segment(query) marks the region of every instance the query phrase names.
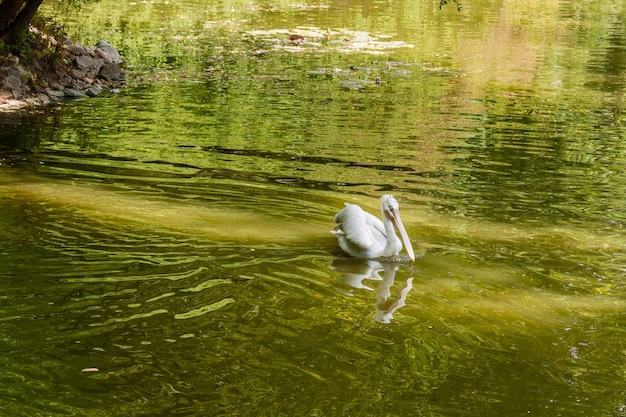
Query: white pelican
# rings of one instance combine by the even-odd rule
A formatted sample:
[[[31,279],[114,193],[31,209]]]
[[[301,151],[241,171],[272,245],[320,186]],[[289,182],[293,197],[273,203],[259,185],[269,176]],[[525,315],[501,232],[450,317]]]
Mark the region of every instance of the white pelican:
[[[353,204],[345,203],[345,207],[335,216],[334,221],[339,225],[331,232],[337,237],[340,248],[349,255],[358,258],[370,259],[397,256],[403,248],[402,241],[403,241],[411,261],[416,261],[412,246],[399,214],[399,204],[392,195],[386,194],[381,197],[381,203],[382,221],[371,214],[362,210],[359,206]],[[402,242],[397,236],[394,230],[394,225],[400,234]]]

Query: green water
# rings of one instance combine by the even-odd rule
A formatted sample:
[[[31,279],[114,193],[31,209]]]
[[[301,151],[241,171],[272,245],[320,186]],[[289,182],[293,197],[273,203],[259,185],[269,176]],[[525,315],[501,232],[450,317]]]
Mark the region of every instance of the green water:
[[[463,2],[461,13],[451,4],[439,11],[438,2],[142,2],[123,4],[104,1],[63,18],[72,37],[88,45],[104,37],[120,49],[133,76],[121,94],[78,101],[15,115],[0,115],[0,414],[9,416],[214,415],[269,416],[626,416],[626,245],[625,174],[626,8],[620,2]],[[394,265],[344,259],[331,233],[334,214],[350,201],[376,213],[383,193],[394,193],[419,259]],[[305,37],[302,43],[289,41],[290,33]]]

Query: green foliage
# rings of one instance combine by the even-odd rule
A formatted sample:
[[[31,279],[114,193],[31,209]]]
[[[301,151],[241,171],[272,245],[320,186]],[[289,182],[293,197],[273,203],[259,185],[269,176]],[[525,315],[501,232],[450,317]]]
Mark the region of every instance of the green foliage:
[[[11,44],[8,44],[0,40],[0,54],[5,55],[10,53],[22,57],[26,56],[29,49],[28,44],[30,34],[28,30],[22,30]]]
[[[33,41],[38,40],[37,37],[32,34],[27,30],[22,30],[18,35],[14,42],[11,46],[13,52],[17,55],[22,57],[26,56],[29,50],[28,46],[31,40]]]
[[[19,32],[14,41],[10,44],[0,41],[0,63],[3,61],[8,62],[12,56],[19,57],[20,62],[30,66],[36,65],[39,68],[52,68],[65,66],[65,58],[66,53],[62,46],[65,35],[62,31],[60,26],[51,19],[38,15],[32,21],[30,27]],[[32,82],[36,83],[45,82],[42,80],[37,81],[36,70],[32,75],[22,79],[23,82]]]
[[[77,11],[81,10],[85,5],[92,3],[97,3],[101,0],[62,0],[54,5],[54,6],[59,13],[63,15]]]
[[[5,42],[0,39],[0,55],[6,56],[11,53],[25,59],[34,58],[40,58],[55,53],[57,49],[55,43],[48,40],[58,38],[65,35],[62,32],[62,26],[55,22],[53,18],[42,13],[39,9],[37,13],[30,22],[30,28],[26,28],[18,33],[16,37],[9,43]],[[85,4],[98,2],[100,0],[62,0],[57,4],[58,9],[64,13],[80,10]],[[2,1],[0,1],[0,12],[2,12]]]

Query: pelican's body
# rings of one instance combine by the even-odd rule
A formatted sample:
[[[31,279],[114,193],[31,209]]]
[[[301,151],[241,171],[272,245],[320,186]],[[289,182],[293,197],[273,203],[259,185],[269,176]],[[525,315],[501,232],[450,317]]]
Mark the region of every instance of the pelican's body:
[[[382,221],[368,212],[363,211],[358,205],[346,203],[344,208],[333,218],[338,225],[332,232],[337,238],[340,248],[349,255],[358,258],[371,259],[397,256],[403,248],[403,240],[411,261],[415,260],[413,249],[399,214],[399,205],[393,196],[386,194],[381,197],[381,207]],[[402,237],[402,241],[395,233],[394,225]]]

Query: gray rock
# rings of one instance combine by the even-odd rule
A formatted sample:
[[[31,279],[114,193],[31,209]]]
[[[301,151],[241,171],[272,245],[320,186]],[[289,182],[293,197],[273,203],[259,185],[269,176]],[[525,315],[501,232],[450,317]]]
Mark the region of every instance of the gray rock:
[[[75,59],[78,69],[74,68],[73,73],[74,77],[77,78],[82,79],[86,77],[95,78],[98,74],[101,68],[104,64],[104,60],[101,58],[96,58],[89,55],[85,55],[81,56],[77,56]]]
[[[71,70],[71,74],[74,79],[84,79],[86,76],[87,78],[87,73],[80,69],[74,68]]]
[[[84,46],[83,46],[77,42],[70,47],[69,51],[76,56],[79,56],[88,54],[88,53]]]
[[[8,75],[14,75],[18,77],[22,76],[21,75],[21,72],[19,68],[16,66],[2,66],[4,67],[0,67],[0,72],[4,73]]]
[[[123,62],[123,60],[117,50],[105,41],[100,41],[96,46],[95,53],[103,59],[105,64],[119,64]]]
[[[81,92],[80,91],[69,88],[66,88],[63,90],[65,97],[76,98],[83,98],[87,97],[86,95]]]
[[[62,41],[66,48],[74,55],[72,65],[69,69],[58,70],[55,77],[58,82],[51,82],[44,91],[39,90],[46,80],[38,78],[35,74],[48,69],[45,65],[38,61],[33,62],[33,73],[27,70],[25,66],[20,65],[19,59],[10,55],[4,59],[0,66],[0,97],[6,101],[10,101],[14,98],[23,103],[29,103],[34,105],[47,104],[53,101],[59,101],[66,97],[73,98],[95,97],[106,91],[119,94],[119,89],[115,88],[123,84],[126,73],[120,66],[123,60],[118,51],[107,42],[101,41],[95,46],[86,47],[78,43],[72,43],[68,38]],[[31,84],[38,87],[31,88]]]
[[[98,86],[93,86],[89,88],[86,91],[87,96],[91,97],[95,97],[99,95],[101,92],[101,88]]]
[[[87,86],[87,85],[84,81],[80,80],[75,80],[72,84],[71,88],[77,90],[84,90]]]
[[[105,79],[110,82],[111,81],[117,81],[123,79],[123,75],[122,70],[119,64],[113,63],[110,63],[103,65],[99,72],[99,76]]]
[[[49,97],[53,97],[60,98],[65,97],[65,93],[62,90],[63,87],[61,87],[61,90],[55,89],[48,89],[47,88],[46,93]]]
[[[18,72],[19,76],[23,79],[30,79],[33,77],[32,73],[21,66],[17,66],[16,69]]]
[[[17,90],[21,89],[22,85],[22,82],[19,76],[11,74],[12,75],[5,76],[3,85],[4,89],[14,91],[12,90]]]
[[[76,56],[75,60],[80,70],[87,71],[93,67],[95,67],[97,62],[94,58],[89,55],[79,55],[81,56]]]
[[[39,93],[37,97],[42,103],[47,104],[51,102],[50,98],[47,94],[41,93]]]

